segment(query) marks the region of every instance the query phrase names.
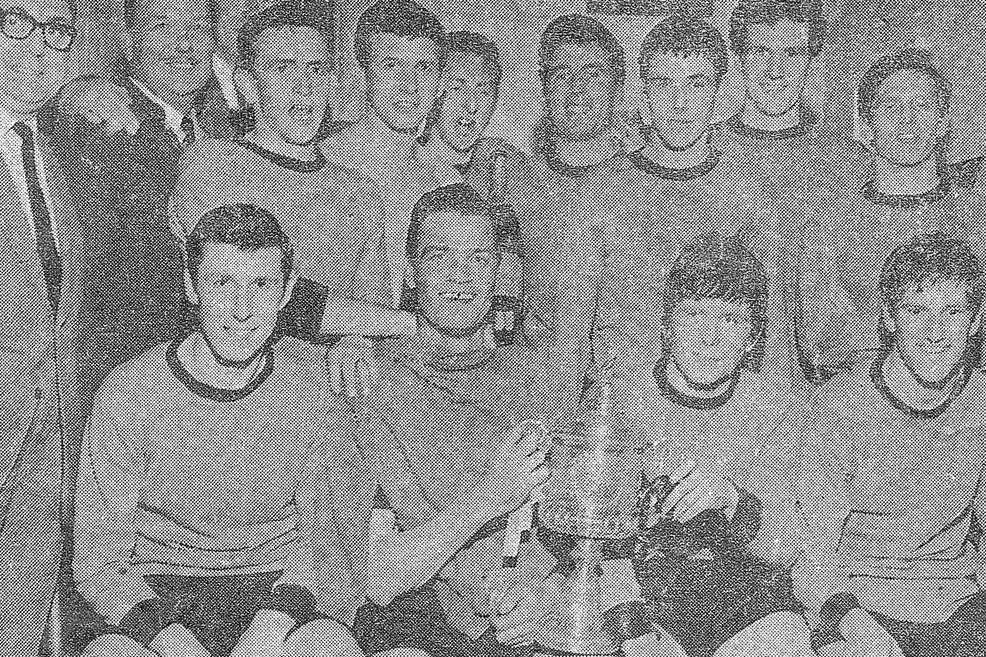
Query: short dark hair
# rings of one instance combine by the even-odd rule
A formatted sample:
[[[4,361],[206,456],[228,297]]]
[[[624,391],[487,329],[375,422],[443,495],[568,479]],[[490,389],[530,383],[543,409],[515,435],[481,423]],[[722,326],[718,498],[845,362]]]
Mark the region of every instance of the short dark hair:
[[[133,30],[135,26],[135,15],[138,4],[147,0],[124,0],[123,7],[123,14],[125,26],[129,30]],[[216,16],[216,4],[217,0],[203,0],[207,5],[209,14],[213,27],[213,31],[215,30]],[[70,0],[70,4],[74,11],[76,3],[76,0]]]
[[[872,124],[873,110],[880,85],[888,78],[899,71],[905,70],[914,71],[925,75],[931,79],[937,92],[938,107],[942,114],[947,113],[951,100],[951,83],[934,65],[930,53],[921,49],[911,48],[896,54],[887,55],[877,60],[863,75],[858,88],[858,111],[861,118],[868,124]]]
[[[198,270],[202,262],[205,246],[211,243],[234,245],[241,250],[250,252],[265,248],[276,247],[280,249],[282,254],[282,269],[286,282],[293,269],[294,251],[290,241],[277,220],[269,211],[250,204],[235,204],[220,207],[212,210],[201,217],[185,243],[186,262],[191,279],[195,283]]]
[[[333,48],[334,33],[331,10],[325,0],[284,0],[250,16],[237,33],[237,47],[238,67],[252,71],[257,57],[256,44],[261,35],[268,29],[287,27],[309,27],[315,30],[325,38],[327,51]],[[332,63],[331,53],[328,62]]]
[[[539,70],[543,87],[547,84],[549,71],[549,62],[555,51],[560,45],[571,44],[586,46],[597,46],[607,53],[609,66],[613,72],[617,85],[622,86],[625,80],[626,58],[623,46],[605,26],[597,20],[581,14],[570,14],[558,17],[547,26],[541,38],[539,46]]]
[[[732,52],[741,58],[748,53],[746,45],[750,25],[761,24],[773,25],[785,18],[793,22],[807,24],[809,54],[813,58],[819,55],[823,47],[827,25],[822,14],[821,0],[740,0],[731,15],[729,31],[729,39]]]
[[[503,70],[498,47],[491,39],[484,35],[466,31],[458,31],[448,34],[448,40],[449,52],[473,55],[481,59],[486,67],[493,73],[495,84],[499,87],[503,74]]]
[[[744,359],[743,366],[754,371],[759,369],[765,348],[767,325],[768,278],[763,264],[747,247],[743,239],[737,236],[724,237],[716,233],[706,233],[685,246],[666,277],[663,298],[662,326],[667,330],[670,326],[671,315],[676,305],[683,299],[715,298],[749,305],[751,310],[753,347]]]
[[[723,79],[728,67],[728,57],[725,43],[719,31],[701,18],[682,14],[674,14],[659,22],[648,34],[643,41],[639,58],[640,76],[643,80],[646,76],[650,57],[655,54],[666,53],[678,56],[704,56],[711,62],[717,78],[717,84]]]
[[[358,21],[355,32],[354,43],[357,61],[363,69],[368,69],[370,60],[370,50],[369,37],[374,34],[392,34],[410,39],[425,38],[434,42],[439,50],[439,67],[444,68],[448,52],[448,36],[445,28],[435,14],[412,0],[379,0],[363,12]]]
[[[463,215],[487,217],[494,232],[494,241],[496,241],[496,219],[491,204],[487,201],[472,187],[465,183],[457,183],[435,189],[424,194],[417,202],[412,210],[406,245],[406,255],[409,263],[417,263],[422,221],[428,216],[443,212],[455,212]]]
[[[889,309],[895,310],[906,292],[911,288],[932,285],[945,280],[964,284],[967,288],[966,292],[967,300],[976,312],[981,308],[984,297],[984,277],[975,251],[967,241],[941,232],[917,234],[911,241],[896,248],[886,259],[880,274],[879,287],[881,303]]]

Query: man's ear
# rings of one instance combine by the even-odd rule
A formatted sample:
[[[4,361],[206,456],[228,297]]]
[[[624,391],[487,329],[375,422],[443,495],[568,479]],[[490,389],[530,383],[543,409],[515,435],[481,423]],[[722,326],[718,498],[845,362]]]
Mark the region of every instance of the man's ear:
[[[884,327],[888,334],[892,334],[896,332],[897,328],[897,324],[892,311],[886,304],[882,305],[881,315]]]
[[[124,25],[120,32],[120,44],[127,62],[132,66],[134,65],[137,59],[137,46],[131,30],[128,26]]]
[[[297,272],[293,270],[292,271],[286,283],[279,309],[282,310],[287,306],[292,296],[294,288],[298,279]]]
[[[241,67],[237,67],[234,72],[234,83],[237,89],[248,105],[254,105],[258,103],[259,99],[259,93],[257,87],[257,82],[253,73]]]
[[[183,275],[186,294],[191,305],[196,306],[200,304],[199,297],[196,290],[194,282],[192,280],[190,272],[187,265],[183,269]]]
[[[970,326],[969,333],[971,335],[977,335],[980,333],[982,326],[983,306],[981,303],[979,308],[978,308]]]

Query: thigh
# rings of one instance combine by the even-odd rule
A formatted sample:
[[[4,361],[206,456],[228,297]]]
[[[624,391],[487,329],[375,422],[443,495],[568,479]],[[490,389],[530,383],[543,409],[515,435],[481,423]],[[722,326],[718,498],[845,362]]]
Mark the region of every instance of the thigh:
[[[128,637],[117,634],[104,634],[90,641],[83,652],[81,657],[156,657],[155,653]]]

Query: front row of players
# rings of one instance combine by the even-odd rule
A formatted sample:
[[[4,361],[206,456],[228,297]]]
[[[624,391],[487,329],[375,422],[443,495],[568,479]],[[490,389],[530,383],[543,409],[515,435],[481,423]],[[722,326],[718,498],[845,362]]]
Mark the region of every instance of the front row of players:
[[[198,329],[183,339],[157,346],[111,373],[98,394],[85,439],[76,507],[74,570],[79,589],[102,620],[74,633],[88,655],[511,655],[540,640],[560,565],[547,540],[525,542],[516,568],[500,572],[506,518],[547,479],[542,426],[565,410],[550,340],[495,347],[486,334],[500,256],[491,206],[464,184],[426,193],[414,209],[407,248],[418,291],[416,335],[379,343],[380,384],[363,400],[326,397],[328,383],[312,346],[278,333],[278,317],[294,283],[292,246],[272,214],[251,205],[224,206],[204,215],[186,241],[187,291],[198,307]],[[981,410],[986,402],[986,383],[980,369],[980,315],[986,279],[968,243],[934,232],[920,235],[889,254],[879,281],[883,346],[875,359],[833,377],[816,392],[807,411],[757,370],[768,326],[766,269],[738,238],[704,235],[685,247],[665,280],[660,358],[613,383],[621,413],[644,432],[644,482],[664,481],[663,492],[644,508],[635,586],[614,575],[655,633],[626,638],[625,652],[646,650],[647,636],[702,657],[726,649],[793,655],[810,644],[820,654],[974,655],[986,650],[986,616],[977,575],[984,461]],[[675,522],[686,539],[669,548],[662,529]]]

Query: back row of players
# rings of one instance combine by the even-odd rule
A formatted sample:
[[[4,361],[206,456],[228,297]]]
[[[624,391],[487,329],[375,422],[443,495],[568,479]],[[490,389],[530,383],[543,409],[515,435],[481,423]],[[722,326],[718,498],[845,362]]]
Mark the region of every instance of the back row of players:
[[[237,88],[254,109],[248,117],[213,111],[222,94],[192,80],[212,28],[191,1],[138,0],[129,6],[130,62],[122,80],[80,79],[62,89],[54,109],[53,136],[82,214],[89,213],[91,311],[96,318],[89,373],[125,360],[99,387],[82,450],[73,530],[75,583],[99,620],[75,624],[71,640],[91,654],[355,654],[413,647],[437,654],[507,654],[537,640],[551,613],[557,557],[538,541],[528,543],[506,597],[490,600],[488,578],[500,561],[504,530],[491,522],[518,507],[545,478],[542,447],[527,419],[551,420],[572,411],[586,378],[611,380],[624,411],[646,432],[649,478],[668,475],[675,486],[660,510],[683,523],[718,514],[722,534],[646,607],[665,635],[624,636],[627,651],[663,650],[673,640],[690,655],[708,655],[733,640],[784,655],[810,640],[817,653],[983,654],[984,618],[978,573],[983,457],[979,314],[986,282],[978,261],[978,161],[947,164],[949,82],[919,49],[890,55],[872,64],[859,84],[859,117],[870,158],[825,159],[834,150],[802,96],[808,68],[822,50],[824,25],[813,2],[741,1],[729,31],[746,79],[747,103],[722,126],[709,121],[728,58],[723,36],[699,19],[674,15],[658,23],[640,47],[643,147],[631,152],[612,130],[626,70],[623,48],[601,24],[583,15],[562,16],[548,27],[539,50],[545,109],[530,155],[482,135],[499,95],[500,66],[495,45],[482,35],[445,32],[435,15],[406,0],[381,0],[361,15],[354,43],[367,79],[369,112],[353,125],[323,125],[332,88],[331,23],[314,3],[284,2],[250,18],[240,32]],[[518,296],[513,345],[499,345],[490,322]],[[60,49],[53,16],[22,15],[43,22],[44,48]],[[185,323],[184,298],[197,309],[187,337],[173,340]],[[662,589],[644,581],[615,607]],[[325,370],[317,344],[338,337]],[[335,621],[352,622],[359,645]]]

